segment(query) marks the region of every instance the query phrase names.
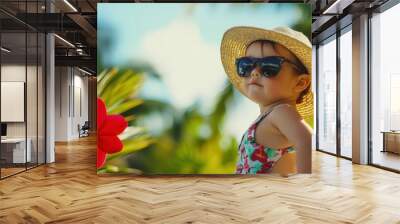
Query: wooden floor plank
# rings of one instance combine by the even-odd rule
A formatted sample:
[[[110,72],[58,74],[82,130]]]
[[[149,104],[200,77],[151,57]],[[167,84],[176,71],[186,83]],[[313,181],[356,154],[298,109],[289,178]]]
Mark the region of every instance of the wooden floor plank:
[[[265,176],[190,176],[180,177],[168,176],[146,177],[120,176],[97,176],[95,172],[96,150],[96,138],[90,137],[66,144],[56,144],[56,163],[42,166],[0,181],[0,223],[158,223],[386,223],[400,223],[400,175],[373,167],[353,164],[349,161],[318,152],[313,152],[313,175],[297,175],[285,179],[275,175]]]

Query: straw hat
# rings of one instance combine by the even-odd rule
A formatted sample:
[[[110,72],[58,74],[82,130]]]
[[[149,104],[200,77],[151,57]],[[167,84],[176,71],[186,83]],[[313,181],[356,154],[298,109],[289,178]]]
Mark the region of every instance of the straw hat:
[[[267,40],[275,42],[284,46],[292,52],[297,57],[307,70],[308,74],[311,75],[312,53],[312,47],[310,42],[306,36],[300,32],[291,29],[286,27],[279,27],[269,30],[252,27],[233,27],[226,31],[223,37],[221,45],[221,58],[225,71],[233,85],[243,94],[245,95],[241,84],[244,80],[244,78],[239,77],[236,70],[235,59],[245,56],[248,45],[257,40]],[[305,95],[304,95],[302,103],[296,105],[297,109],[300,114],[307,122],[311,123],[313,118],[313,96],[311,90]]]

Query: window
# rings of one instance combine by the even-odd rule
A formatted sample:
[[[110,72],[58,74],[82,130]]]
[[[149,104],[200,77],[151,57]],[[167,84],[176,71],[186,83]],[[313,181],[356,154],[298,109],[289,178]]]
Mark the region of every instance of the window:
[[[351,25],[347,30],[343,31],[343,33],[340,37],[340,154],[345,157],[352,158],[352,38]]]
[[[0,147],[0,179],[18,173],[45,163],[45,60],[46,56],[45,49],[45,34],[33,28],[30,28],[20,21],[14,20],[16,19],[0,11],[0,16],[9,23],[0,23],[0,45],[1,49],[0,66],[0,90],[1,94],[0,101],[0,114],[2,115],[0,121],[2,128],[2,137]],[[22,2],[17,3],[21,10],[21,14],[26,12],[31,13],[42,12],[40,6],[44,4],[44,1]],[[0,6],[5,6],[13,2],[1,2]]]
[[[334,35],[325,43],[320,44],[318,50],[318,97],[317,101],[318,113],[318,143],[317,147],[320,150],[332,153],[336,153],[336,73],[336,40]]]
[[[398,59],[398,55],[400,51],[400,45],[397,43],[400,38],[400,33],[392,27],[397,27],[397,24],[400,19],[400,5],[397,5],[381,13],[373,15],[371,19],[371,27],[372,31],[371,44],[371,94],[370,105],[371,127],[372,152],[371,156],[373,164],[397,170],[400,170],[400,102],[399,98],[400,94],[400,69]]]

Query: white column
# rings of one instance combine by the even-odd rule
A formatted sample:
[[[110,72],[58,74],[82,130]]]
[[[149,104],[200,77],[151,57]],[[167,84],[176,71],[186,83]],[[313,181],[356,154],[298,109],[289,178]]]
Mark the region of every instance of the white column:
[[[46,163],[50,163],[55,162],[55,146],[54,142],[55,128],[55,45],[54,34],[50,33],[46,35]],[[46,1],[47,12],[54,12],[54,7],[51,1]]]
[[[46,115],[47,115],[46,119],[47,123],[46,130],[46,141],[47,145],[46,152],[46,163],[51,163],[55,161],[55,147],[54,143],[55,127],[55,68],[55,61],[54,46],[55,48],[54,39],[54,34],[47,34],[46,39],[47,50],[46,55],[47,65],[46,70],[47,68],[46,75],[47,73],[46,81],[47,89],[46,95],[47,99]]]
[[[352,93],[353,97],[352,102],[352,159],[354,163],[361,164],[368,164],[368,95],[368,85],[367,78],[368,65],[367,61],[368,51],[368,44],[367,40],[368,30],[368,15],[362,15],[359,17],[354,19],[352,25],[352,49],[353,53],[352,58],[352,68],[353,72],[352,87]]]
[[[317,142],[316,135],[316,125],[317,127],[316,120],[317,122],[316,116],[317,118],[316,109],[317,104],[316,99],[316,58],[316,47],[314,44],[312,47],[312,85],[311,83],[312,88],[313,96],[314,94],[313,101],[313,105],[314,117],[313,119],[314,123],[312,137],[312,150],[316,150],[316,140]]]

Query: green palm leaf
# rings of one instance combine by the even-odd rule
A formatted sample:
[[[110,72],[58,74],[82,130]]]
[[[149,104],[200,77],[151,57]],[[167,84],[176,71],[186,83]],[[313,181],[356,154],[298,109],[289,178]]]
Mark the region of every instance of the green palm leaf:
[[[122,115],[127,112],[143,104],[144,100],[136,97],[137,94],[144,81],[144,77],[142,74],[131,69],[119,69],[113,68],[111,69],[107,69],[101,72],[98,77],[98,96],[105,102],[108,114],[118,114]],[[146,148],[155,141],[149,135],[145,134],[143,128],[133,126],[129,123],[128,127],[119,137],[123,143],[123,147],[121,151],[117,153],[107,155],[107,164],[102,168],[98,170],[99,173],[110,172],[139,172],[138,170],[132,169],[121,165],[109,164],[110,161],[120,161],[120,159],[137,151]],[[130,123],[136,117],[132,114],[128,114],[128,116],[125,116],[125,120]]]

